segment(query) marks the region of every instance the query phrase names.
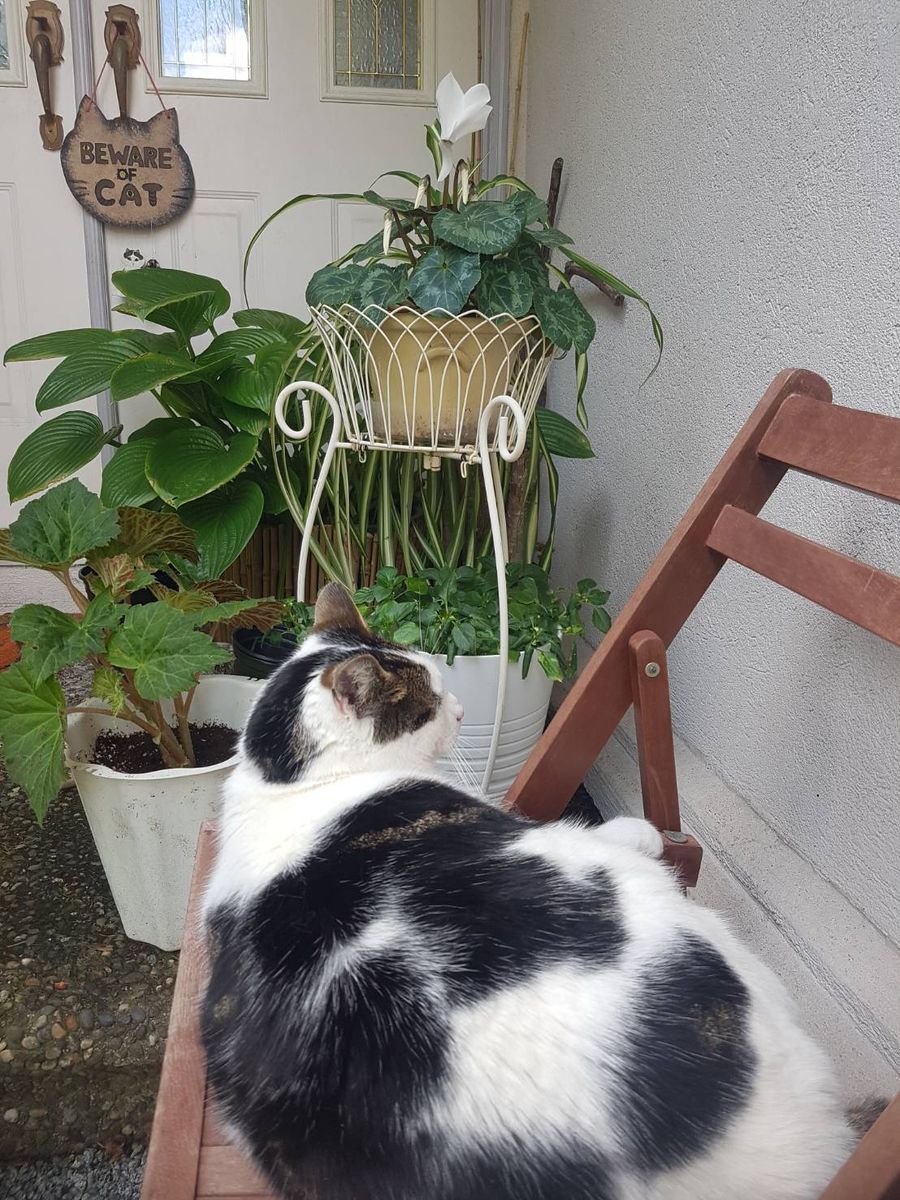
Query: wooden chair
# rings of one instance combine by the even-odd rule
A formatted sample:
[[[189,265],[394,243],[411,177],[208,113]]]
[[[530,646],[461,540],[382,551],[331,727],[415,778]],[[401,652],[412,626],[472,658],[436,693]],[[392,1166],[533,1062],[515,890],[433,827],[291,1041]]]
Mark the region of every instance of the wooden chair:
[[[832,405],[828,383],[809,371],[786,371],[777,376],[577,680],[506,798],[509,806],[536,820],[558,818],[592,763],[630,707],[634,704],[645,815],[664,833],[667,859],[679,869],[686,887],[696,883],[702,850],[695,840],[681,831],[665,651],[726,561],[730,558],[900,646],[900,579],[761,520],[758,514],[789,468],[900,502],[900,419]],[[197,927],[197,900],[213,856],[213,832],[203,828],[141,1200],[195,1200],[220,1197],[266,1200],[265,1187],[238,1152],[228,1145],[206,1104],[206,1075],[197,1022],[198,1002],[205,976],[205,958]],[[900,1200],[900,1096],[872,1127],[820,1200]]]

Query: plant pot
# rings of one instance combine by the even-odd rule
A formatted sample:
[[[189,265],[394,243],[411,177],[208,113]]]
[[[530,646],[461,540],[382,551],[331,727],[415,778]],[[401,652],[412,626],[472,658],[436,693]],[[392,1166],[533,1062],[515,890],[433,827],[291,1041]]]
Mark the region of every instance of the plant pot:
[[[526,679],[522,679],[521,660],[508,663],[507,686],[498,749],[486,796],[495,803],[501,801],[524,764],[542,733],[546,722],[553,684],[533,657]],[[490,748],[496,702],[496,692],[500,659],[499,655],[457,656],[450,666],[444,656],[429,655],[444,677],[447,685],[463,706],[464,716],[460,731],[459,747],[480,788]],[[446,760],[444,765],[453,769],[453,764]]]
[[[256,679],[263,679],[269,676],[295,652],[298,643],[296,636],[285,630],[281,633],[280,641],[271,640],[271,634],[284,628],[276,626],[268,635],[253,629],[237,629],[232,636],[232,647],[234,655],[233,673],[238,675]]]
[[[131,730],[129,726],[108,716],[78,713],[68,717],[67,757],[126,935],[166,950],[175,950],[181,943],[193,863],[201,823],[216,816],[221,786],[237,762],[237,755],[213,766],[188,769],[169,769],[140,774],[128,774],[86,761],[98,734],[110,728]],[[191,709],[192,722],[219,721],[238,730],[243,728],[260,683],[227,675],[202,675]],[[171,706],[163,701],[163,709],[170,716]],[[85,707],[99,704],[88,699]]]
[[[477,439],[478,423],[482,410],[492,398],[514,393],[523,364],[544,345],[537,317],[499,322],[476,311],[457,316],[400,309],[385,316],[373,331],[365,334],[374,434],[394,444],[425,446],[474,445]]]

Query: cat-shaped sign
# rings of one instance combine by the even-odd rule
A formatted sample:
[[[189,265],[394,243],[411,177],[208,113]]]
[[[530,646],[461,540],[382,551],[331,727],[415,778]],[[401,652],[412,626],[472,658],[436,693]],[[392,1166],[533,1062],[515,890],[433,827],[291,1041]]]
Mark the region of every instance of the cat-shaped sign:
[[[145,122],[126,116],[108,120],[90,97],[85,96],[80,105],[73,128],[64,141],[61,152],[63,172],[70,190],[82,206],[100,221],[110,225],[131,228],[159,227],[171,221],[186,209],[194,195],[194,176],[188,155],[178,141],[178,119],[175,109],[167,108]]]

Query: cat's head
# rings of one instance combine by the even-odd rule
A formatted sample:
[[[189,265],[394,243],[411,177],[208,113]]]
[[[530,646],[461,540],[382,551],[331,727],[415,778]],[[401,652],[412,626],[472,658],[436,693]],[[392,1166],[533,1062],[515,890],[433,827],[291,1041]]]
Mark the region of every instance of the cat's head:
[[[411,649],[380,639],[368,629],[346,588],[332,582],[323,589],[316,602],[314,627],[299,649],[267,682],[254,706],[241,741],[243,755],[255,765],[268,783],[286,783],[298,780],[313,763],[322,770],[417,769],[427,768],[450,750],[455,741],[462,716],[461,705],[447,689],[439,671],[427,657]]]

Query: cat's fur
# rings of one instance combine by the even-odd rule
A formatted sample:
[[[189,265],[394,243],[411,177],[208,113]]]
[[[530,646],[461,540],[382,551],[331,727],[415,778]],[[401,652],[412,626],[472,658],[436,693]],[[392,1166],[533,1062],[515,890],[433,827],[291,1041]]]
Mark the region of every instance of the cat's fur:
[[[226,787],[220,852],[204,904],[214,961],[202,1018],[210,1081],[229,1128],[282,1197],[329,1200],[814,1200],[852,1143],[826,1059],[800,1028],[783,988],[713,914],[683,897],[671,872],[659,862],[660,836],[646,822],[621,818],[595,830],[563,822],[538,826],[496,809],[439,777],[433,764],[454,739],[459,707],[426,659],[371,637],[342,590],[330,584],[318,602],[316,631],[262,690],[242,738],[242,760]]]

